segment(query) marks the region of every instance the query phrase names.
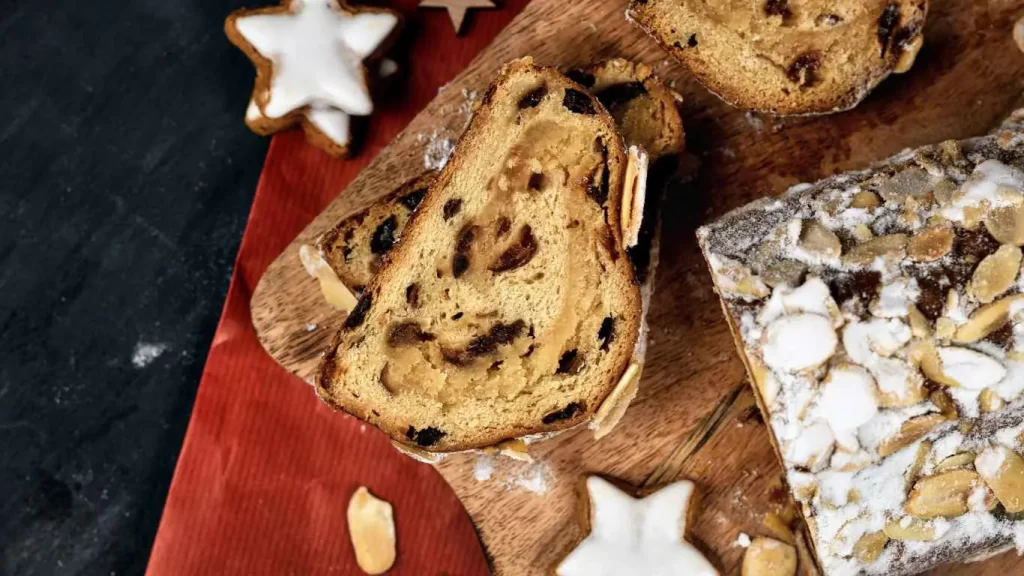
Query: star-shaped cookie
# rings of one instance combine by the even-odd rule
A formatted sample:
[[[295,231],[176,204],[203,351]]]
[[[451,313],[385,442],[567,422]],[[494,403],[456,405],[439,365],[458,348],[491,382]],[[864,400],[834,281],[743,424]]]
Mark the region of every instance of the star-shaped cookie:
[[[680,481],[667,486],[643,499],[634,498],[596,475],[586,478],[586,487],[589,498],[589,534],[561,563],[556,570],[557,576],[617,576],[632,575],[655,576],[718,576],[718,572],[703,555],[684,539],[688,508],[695,489],[693,482]]]
[[[336,0],[285,0],[281,6],[252,10],[242,9],[230,14],[224,26],[229,39],[251,59],[258,72],[251,102],[246,114],[246,123],[257,133],[266,134],[301,123],[313,143],[336,155],[344,155],[350,150],[349,117],[369,115],[373,110],[364,60],[380,51],[399,25],[399,17],[395,12],[373,8],[353,8]]]
[[[491,0],[421,0],[419,7],[438,8],[445,8],[454,28],[456,35],[460,34],[463,26],[467,11],[472,8],[496,8],[495,3]]]

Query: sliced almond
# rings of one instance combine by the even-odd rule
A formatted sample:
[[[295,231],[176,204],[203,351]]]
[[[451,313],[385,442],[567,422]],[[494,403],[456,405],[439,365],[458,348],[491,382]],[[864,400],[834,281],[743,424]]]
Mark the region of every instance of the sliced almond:
[[[916,166],[911,166],[894,175],[880,185],[880,195],[888,202],[902,203],[909,198],[924,195],[931,191],[935,179],[924,170]]]
[[[943,206],[947,206],[951,203],[954,193],[958,191],[958,186],[954,182],[947,178],[941,178],[935,185],[932,191],[933,195],[938,203]]]
[[[983,206],[967,206],[963,208],[963,218],[961,222],[962,227],[968,230],[976,230],[986,216],[987,209]]]
[[[982,413],[992,413],[1000,410],[1005,407],[1006,403],[1001,397],[990,389],[986,388],[979,394],[979,406]]]
[[[957,419],[959,416],[957,405],[947,390],[941,388],[932,391],[929,395],[929,399],[946,419],[951,420]]]
[[[913,483],[917,478],[923,468],[929,454],[932,448],[932,442],[924,441],[919,444],[918,449],[913,460],[904,475],[905,479],[908,483]]]
[[[932,332],[930,322],[916,306],[912,304],[908,308],[908,318],[912,333],[914,337],[923,339],[930,337]]]
[[[958,382],[946,375],[942,369],[942,363],[938,354],[937,350],[931,341],[924,340],[916,342],[910,346],[909,356],[918,366],[921,371],[928,379],[944,386],[955,387],[959,386]]]
[[[931,413],[912,418],[903,423],[898,433],[880,442],[877,451],[880,457],[886,457],[908,446],[926,435],[937,426],[947,420],[943,414]]]
[[[708,259],[711,268],[716,277],[716,285],[724,292],[723,296],[739,297],[745,300],[755,300],[763,298],[770,294],[770,290],[766,284],[748,268],[736,261],[712,254]]]
[[[788,286],[799,286],[803,280],[807,270],[807,265],[801,262],[793,260],[776,260],[767,265],[760,276],[766,284],[773,287],[785,285]]]
[[[952,227],[948,225],[938,225],[929,227],[914,235],[909,241],[907,247],[907,253],[910,258],[922,262],[930,262],[940,259],[951,251],[954,237]]]
[[[923,34],[918,34],[911,40],[901,45],[901,50],[898,58],[893,70],[894,73],[902,74],[910,70],[914,63],[919,52],[923,45]]]
[[[860,537],[854,546],[854,557],[863,564],[870,564],[876,561],[890,540],[888,536],[881,530],[876,532],[866,533]]]
[[[854,194],[849,207],[857,209],[873,209],[881,206],[881,200],[874,192],[863,190]]]
[[[799,240],[799,247],[808,252],[825,258],[832,259],[839,258],[842,248],[840,240],[836,234],[822,224],[814,220],[805,220],[802,224]]]
[[[616,386],[596,411],[593,418],[588,426],[593,431],[594,439],[599,440],[611,432],[622,418],[637,392],[643,365],[634,362],[629,365]]]
[[[875,259],[880,257],[898,259],[902,259],[905,254],[905,250],[907,243],[907,236],[903,234],[891,234],[869,240],[852,248],[844,257],[845,261],[852,264],[862,266],[870,265]]]
[[[979,302],[987,304],[1008,290],[1014,283],[1019,273],[1022,254],[1020,248],[1015,245],[1004,244],[994,253],[984,258],[975,270],[970,287],[970,292]]]
[[[358,298],[345,286],[323,258],[317,249],[308,245],[302,245],[299,250],[300,259],[307,272],[318,280],[322,295],[331,306],[347,313],[355,307]]]
[[[1024,459],[1012,450],[1003,446],[995,446],[984,451],[975,458],[975,469],[994,493],[1007,512],[1014,513],[1024,511]]]
[[[906,504],[906,512],[918,518],[930,519],[940,517],[956,517],[964,514],[969,510],[968,499],[971,493],[980,480],[979,475],[974,471],[966,469],[955,469],[918,480],[911,491]]]
[[[972,389],[983,389],[994,385],[1001,381],[1006,374],[1007,370],[998,360],[980,352],[966,348],[949,346],[936,348],[941,362],[941,372],[949,379],[955,382],[962,387]]]
[[[932,524],[924,520],[907,516],[901,519],[894,519],[890,521],[884,526],[883,531],[886,536],[892,540],[913,541],[930,541],[935,540],[938,536],[937,532]]]
[[[971,343],[980,341],[1007,324],[1010,320],[1011,309],[1015,303],[1024,302],[1024,295],[1016,294],[1004,298],[982,307],[972,313],[968,321],[956,330],[954,340],[959,343]]]
[[[870,228],[865,223],[858,223],[852,227],[850,231],[853,238],[857,243],[864,243],[874,238],[874,234]]]
[[[748,548],[744,556],[741,572],[741,576],[792,576],[796,573],[797,559],[796,551],[793,546],[768,538],[760,537],[754,539]]]
[[[921,402],[927,396],[924,387],[924,378],[910,365],[901,359],[880,357],[873,360],[870,367],[870,371],[875,378],[879,389],[879,406],[889,408],[910,406]]]
[[[765,516],[762,522],[763,526],[767,529],[780,540],[791,545],[795,543],[795,537],[789,523],[777,513],[773,512],[769,512]]]
[[[934,472],[937,473],[959,468],[972,467],[976,456],[971,452],[962,452],[950,456],[939,462],[934,468]]]
[[[838,344],[838,339],[830,319],[816,314],[798,314],[779,318],[771,322],[765,329],[762,338],[762,348],[763,360],[769,368],[782,372],[795,373],[815,368],[827,361],[834,353]]]
[[[935,329],[935,335],[939,340],[946,341],[951,340],[955,335],[957,330],[957,326],[949,317],[941,317],[936,320]]]
[[[1024,245],[1024,204],[1019,205],[998,207],[989,211],[984,222],[986,228],[993,237],[1001,243],[1019,246]]]
[[[646,197],[646,188],[648,169],[648,156],[643,149],[636,146],[629,146],[621,203],[621,232],[626,247],[631,247],[637,244],[641,227]]]
[[[396,559],[396,536],[392,508],[390,504],[373,496],[365,487],[359,487],[350,499],[347,512],[347,523],[357,562],[360,568],[368,574],[375,575],[382,574],[391,568]]]

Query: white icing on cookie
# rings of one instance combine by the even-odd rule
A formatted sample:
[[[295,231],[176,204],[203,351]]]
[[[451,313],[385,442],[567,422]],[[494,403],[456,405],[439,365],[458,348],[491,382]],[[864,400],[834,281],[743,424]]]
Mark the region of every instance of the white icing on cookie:
[[[375,52],[398,24],[397,15],[386,12],[365,12],[352,14],[343,10],[336,0],[291,0],[288,12],[255,14],[238,17],[235,23],[236,30],[261,55],[272,63],[268,94],[259,99],[257,110],[250,106],[246,118],[277,119],[302,108],[309,123],[326,137],[343,146],[349,142],[349,115],[370,115],[373,107],[362,64],[363,59]]]
[[[642,574],[646,576],[672,576],[682,574],[690,576],[718,576],[718,572],[704,557],[683,538],[689,501],[694,491],[694,483],[687,481],[676,482],[643,499],[632,498],[601,478],[594,476],[587,478],[586,485],[591,503],[591,532],[562,562],[555,571],[560,576],[619,576],[625,574]]]

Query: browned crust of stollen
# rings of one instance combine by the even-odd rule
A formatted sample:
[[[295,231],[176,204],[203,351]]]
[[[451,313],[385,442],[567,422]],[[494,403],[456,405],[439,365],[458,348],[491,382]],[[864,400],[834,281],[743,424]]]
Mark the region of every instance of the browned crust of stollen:
[[[361,283],[352,274],[349,267],[344,264],[344,257],[340,253],[344,246],[343,235],[345,231],[357,228],[362,220],[366,218],[370,212],[379,207],[384,207],[389,210],[400,206],[399,200],[417,189],[426,189],[433,183],[437,176],[437,171],[430,170],[424,172],[405,181],[397,188],[364,209],[348,216],[341,220],[332,228],[318,237],[316,241],[316,246],[329,266],[335,273],[346,287],[352,290]],[[387,259],[394,247],[382,259]],[[396,242],[395,247],[401,240],[401,234]]]
[[[663,105],[664,111],[662,132],[658,140],[671,143],[668,148],[653,157],[654,151],[645,151],[652,154],[652,161],[662,157],[685,152],[685,132],[681,108],[682,96],[668,87],[654,72],[648,65],[621,58],[615,58],[598,62],[576,69],[597,77],[615,72],[621,72],[624,76],[642,84],[650,97]],[[609,82],[606,88],[623,82]],[[593,91],[592,87],[584,86],[589,91]]]
[[[229,41],[243,52],[253,64],[257,72],[251,97],[260,110],[261,118],[256,120],[246,119],[246,125],[255,133],[265,136],[300,124],[310,142],[331,155],[342,157],[348,156],[353,148],[348,145],[339,145],[306,119],[299,109],[279,118],[268,118],[262,114],[270,93],[270,83],[273,76],[273,63],[252,46],[237,29],[236,23],[239,18],[257,15],[292,13],[292,7],[295,0],[284,0],[278,5],[252,9],[248,8],[238,9],[230,13],[224,22],[224,31]],[[394,15],[397,20],[397,24],[387,38],[369,58],[375,57],[384,53],[396,39],[404,21],[401,13],[390,9],[371,6],[362,6],[354,7],[341,0],[333,0],[334,5],[343,12],[350,14],[369,13],[386,13]],[[364,64],[360,64],[360,69],[364,86],[369,86],[369,74]]]
[[[767,90],[763,84],[744,86],[730,80],[739,77],[722,73],[714,63],[701,55],[701,50],[686,46],[678,39],[668,38],[659,34],[655,25],[657,17],[649,14],[649,7],[665,0],[631,0],[627,12],[627,17],[660,45],[665,51],[684,64],[702,85],[728,104],[737,108],[781,116],[804,116],[829,114],[853,109],[879,84],[893,72],[900,55],[899,51],[893,50],[880,59],[879,66],[867,71],[862,78],[850,80],[850,84],[841,90],[794,90],[790,97]],[[913,35],[901,39],[905,44],[923,34],[923,22],[927,16],[929,0],[891,0],[905,11],[920,12],[922,23]],[[900,24],[909,24],[911,20],[901,20]]]
[[[445,453],[487,448],[508,440],[532,435],[556,432],[575,427],[588,421],[612,391],[632,360],[633,346],[620,346],[612,365],[619,367],[612,371],[615,375],[593,398],[584,398],[584,407],[568,418],[557,420],[549,424],[511,425],[481,432],[475,439],[456,444],[445,436],[431,446],[421,446],[406,436],[409,423],[391,421],[374,415],[374,408],[365,402],[347,395],[342,403],[334,399],[328,386],[343,377],[337,364],[338,348],[347,329],[343,324],[325,354],[315,378],[315,387],[318,397],[330,406],[368,422],[389,435],[393,440],[428,452]],[[464,164],[462,141],[474,136],[488,121],[492,110],[488,105],[495,92],[503,87],[512,75],[519,71],[532,71],[552,82],[590,94],[583,87],[569,79],[552,67],[534,66],[530,57],[509,62],[502,67],[497,78],[486,91],[480,105],[456,144],[452,156],[428,191],[403,231],[402,237],[364,291],[360,301],[375,297],[380,287],[393,281],[398,272],[392,264],[402,260],[408,243],[406,239],[416,237],[426,221],[420,214],[439,208],[437,190],[447,186],[452,176]],[[618,222],[626,157],[625,146],[611,117],[597,99],[590,96],[599,114],[591,115],[603,124],[609,135],[617,136],[606,143],[609,149],[608,160],[612,177],[607,204],[609,222]],[[639,288],[634,282],[622,283],[634,293],[633,308],[621,311],[624,326],[621,333],[632,344],[639,338],[642,307]],[[622,255],[610,265],[619,267],[623,278],[632,278],[632,268],[622,244],[621,231],[618,226],[610,226],[617,247]]]

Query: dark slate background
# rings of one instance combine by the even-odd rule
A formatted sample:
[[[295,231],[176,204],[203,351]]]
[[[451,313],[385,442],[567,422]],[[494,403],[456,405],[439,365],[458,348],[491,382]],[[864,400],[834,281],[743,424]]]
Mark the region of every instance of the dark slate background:
[[[217,322],[268,141],[246,131],[242,119],[254,72],[246,59],[225,40],[221,27],[226,14],[241,3],[218,0],[48,0],[0,0],[0,574],[138,574],[144,570],[213,331]],[[148,345],[163,352],[150,362],[132,362],[138,347]]]

